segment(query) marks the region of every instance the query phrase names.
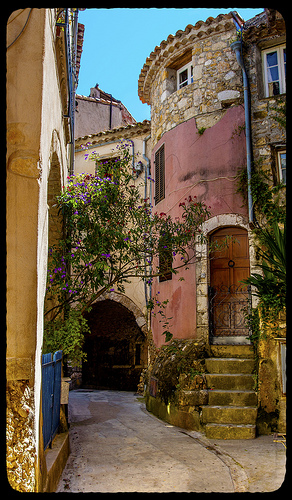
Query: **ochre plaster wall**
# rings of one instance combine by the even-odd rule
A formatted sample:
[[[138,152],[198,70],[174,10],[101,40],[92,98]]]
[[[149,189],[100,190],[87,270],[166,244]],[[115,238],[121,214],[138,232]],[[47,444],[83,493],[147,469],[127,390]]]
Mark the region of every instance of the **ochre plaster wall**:
[[[134,174],[133,178],[133,182],[139,189],[141,194],[141,198],[145,198],[145,168],[147,168],[147,162],[143,156],[143,140],[149,136],[150,130],[150,126],[144,134],[135,135],[135,132],[128,137],[129,133],[129,129],[120,130],[120,133],[104,133],[97,143],[89,146],[91,149],[80,151],[80,145],[89,142],[94,142],[98,139],[94,135],[84,141],[76,141],[75,164],[75,174],[84,172],[94,174],[95,172],[95,160],[85,159],[85,153],[97,152],[100,159],[111,158],[119,155],[117,147],[123,139],[128,146],[128,149],[131,156],[129,167],[131,170],[133,162],[132,157],[134,144],[134,165],[139,161],[143,162],[144,170],[138,177]],[[125,296],[130,298],[143,312],[147,317],[144,282],[139,279],[132,278],[130,283],[125,283]],[[150,140],[146,140],[145,154],[150,160],[150,153],[149,146]],[[146,198],[150,196],[150,183],[147,179],[146,194]]]
[[[9,480],[14,488],[25,492],[40,491],[42,487],[41,467],[45,473],[45,465],[42,461],[43,446],[41,430],[42,423],[41,410],[41,353],[43,337],[43,318],[46,281],[48,238],[48,222],[47,185],[52,161],[58,162],[60,183],[64,184],[67,172],[67,158],[62,105],[55,44],[55,9],[25,9],[12,12],[7,25],[7,45],[16,40],[7,51],[7,353],[7,405],[9,430],[8,445]],[[17,41],[16,36],[21,32],[27,19],[27,24]]]

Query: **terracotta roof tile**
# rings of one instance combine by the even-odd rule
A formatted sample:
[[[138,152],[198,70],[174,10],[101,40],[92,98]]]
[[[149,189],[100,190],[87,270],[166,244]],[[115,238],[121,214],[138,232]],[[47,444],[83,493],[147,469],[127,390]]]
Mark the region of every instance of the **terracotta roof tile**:
[[[117,135],[121,132],[125,131],[129,131],[133,135],[136,133],[142,133],[150,131],[150,124],[151,124],[150,120],[145,120],[142,122],[138,122],[133,124],[129,124],[125,126],[116,127],[110,130],[106,130],[93,134],[86,135],[75,139],[75,143],[79,142],[80,143],[84,142],[88,139],[90,139],[91,144],[98,144],[102,138],[106,142],[112,140],[113,136]]]
[[[81,56],[83,48],[83,44],[85,27],[83,24],[78,23],[77,38],[77,42],[76,61],[76,78],[78,82],[78,77],[80,68],[80,64]]]
[[[140,73],[138,84],[138,93],[140,100],[144,103],[150,104],[150,90],[152,81],[155,74],[161,65],[161,61],[172,56],[171,55],[175,50],[191,44],[196,37],[201,38],[208,36],[214,32],[218,32],[233,26],[232,14],[231,13],[225,14],[219,14],[216,18],[210,17],[205,21],[198,21],[195,25],[189,24],[186,26],[185,30],[178,30],[175,35],[170,34],[167,38],[167,40],[163,40],[146,59],[146,61]]]

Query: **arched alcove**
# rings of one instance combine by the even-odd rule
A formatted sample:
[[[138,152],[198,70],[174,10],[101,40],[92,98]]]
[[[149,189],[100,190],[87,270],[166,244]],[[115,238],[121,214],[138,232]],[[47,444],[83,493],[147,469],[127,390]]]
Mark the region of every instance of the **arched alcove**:
[[[144,333],[138,324],[134,314],[122,304],[109,299],[105,299],[94,303],[90,312],[86,314],[91,333],[86,336],[83,348],[87,355],[87,361],[83,362],[82,371],[82,383],[83,387],[100,389],[110,389],[136,391],[142,370],[147,364],[147,340]]]

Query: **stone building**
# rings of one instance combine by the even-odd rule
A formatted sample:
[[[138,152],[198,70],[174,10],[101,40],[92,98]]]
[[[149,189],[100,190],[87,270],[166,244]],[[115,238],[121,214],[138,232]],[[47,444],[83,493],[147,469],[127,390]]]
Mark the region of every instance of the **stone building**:
[[[211,207],[212,216],[205,224],[203,229],[207,238],[211,239],[215,231],[230,228],[239,228],[243,241],[247,241],[246,269],[237,280],[242,279],[253,264],[253,255],[249,256],[248,249],[251,236],[248,220],[247,206],[243,205],[241,197],[236,191],[236,179],[239,171],[246,163],[246,150],[244,129],[245,123],[241,69],[229,44],[236,38],[236,27],[231,13],[197,22],[195,26],[190,25],[165,39],[147,59],[139,78],[139,93],[141,100],[151,105],[151,140],[152,144],[151,167],[157,190],[154,194],[154,210],[176,216],[180,215],[179,203],[191,196]],[[209,342],[208,285],[216,285],[216,270],[211,269],[207,253],[207,244],[197,250],[203,256],[190,271],[183,271],[170,280],[154,284],[154,294],[158,289],[163,299],[171,297],[169,315],[174,317],[173,331],[176,338],[201,338]],[[152,327],[155,343],[160,346],[163,342],[159,326],[154,320]],[[227,341],[230,336],[230,330],[221,341]],[[163,188],[160,194],[157,189],[159,182]],[[186,277],[183,284],[179,280],[181,276]],[[159,154],[164,155],[159,164]],[[240,340],[245,339],[245,331]]]
[[[251,106],[251,129],[254,166],[256,172],[262,171],[266,177],[266,181],[277,197],[279,206],[286,202],[286,130],[276,118],[285,118],[279,111],[286,100],[286,29],[285,22],[281,14],[273,9],[264,9],[264,12],[247,21],[243,28],[244,52],[243,54],[249,81]],[[267,337],[260,340],[258,347],[258,398],[259,410],[258,429],[263,433],[276,429],[280,432],[286,432],[286,319],[283,313],[279,319],[279,327],[276,335],[269,331]],[[255,216],[261,225],[265,226],[265,216],[262,212],[261,207],[257,207]]]
[[[13,12],[7,22],[7,328],[7,469],[8,479],[12,488],[22,492],[37,492],[50,490],[43,444],[42,429],[42,403],[41,398],[42,376],[41,360],[43,337],[43,318],[47,271],[48,240],[56,237],[51,224],[50,211],[54,210],[54,196],[66,182],[67,175],[73,167],[72,147],[74,139],[74,94],[77,82],[83,38],[84,26],[78,24],[78,9],[63,9],[25,8]],[[67,58],[70,49],[71,58]]]
[[[128,124],[133,124],[137,123],[122,102],[116,99],[111,95],[101,90],[97,84],[91,89],[89,97],[77,94],[76,93],[75,124],[75,139],[90,134],[95,134],[104,130],[109,130],[120,126],[124,126]]]
[[[201,386],[193,383],[183,385],[181,377],[171,390],[179,392],[176,407],[172,412],[170,403],[162,409],[154,398],[159,392],[159,360],[148,385],[148,407],[158,414],[162,413],[171,421],[206,430],[208,437],[241,438],[256,437],[257,399],[252,380],[254,367],[252,346],[249,337],[251,333],[245,319],[246,311],[257,302],[240,282],[258,269],[252,229],[254,225],[253,202],[250,197],[244,202],[238,190],[238,180],[243,168],[249,176],[252,160],[252,146],[255,158],[261,156],[272,178],[283,179],[285,175],[284,137],[276,123],[272,121],[271,110],[275,103],[274,93],[285,92],[284,64],[285,60],[284,40],[285,30],[281,15],[266,8],[264,13],[245,23],[236,12],[197,22],[194,26],[190,24],[161,42],[148,57],[141,71],[138,83],[138,93],[142,102],[151,105],[151,172],[155,179],[154,210],[177,217],[181,215],[179,205],[190,199],[203,202],[210,207],[211,216],[202,226],[205,242],[197,244],[196,264],[164,281],[156,279],[153,284],[153,295],[159,291],[161,301],[169,299],[167,316],[172,317],[171,329],[178,346],[185,350],[185,345],[203,346],[211,360],[206,362],[207,388],[213,390],[206,395],[193,388]],[[159,348],[164,342],[161,326],[154,317],[151,324],[154,342]],[[269,68],[275,51],[278,57],[280,77],[271,81]],[[209,253],[210,243],[223,241],[225,237],[234,239],[224,250]],[[234,45],[242,28],[245,49],[244,64]],[[252,115],[248,117],[249,102],[244,87],[246,74],[250,83]],[[227,357],[239,359],[228,365]],[[245,394],[240,395],[235,392],[240,387]],[[270,48],[279,43],[279,49]],[[206,389],[206,379],[201,388]],[[277,172],[276,161],[280,162]]]
[[[98,299],[93,305],[88,317],[91,334],[86,336],[84,350],[87,354],[87,361],[82,364],[82,385],[86,387],[105,388],[136,391],[142,370],[148,365],[148,344],[147,311],[146,307],[148,291],[143,281],[133,278],[130,283],[125,283],[125,290],[123,295],[116,290],[111,291]],[[122,143],[127,144],[132,159],[130,167],[133,173],[133,184],[139,187],[142,199],[150,196],[149,171],[149,162],[150,122],[146,120],[140,123],[127,124],[86,135],[75,140],[75,174],[84,172],[94,174],[98,168],[94,160],[86,159],[85,153],[95,152],[99,155],[99,159],[104,162],[114,160],[119,154],[116,146]]]

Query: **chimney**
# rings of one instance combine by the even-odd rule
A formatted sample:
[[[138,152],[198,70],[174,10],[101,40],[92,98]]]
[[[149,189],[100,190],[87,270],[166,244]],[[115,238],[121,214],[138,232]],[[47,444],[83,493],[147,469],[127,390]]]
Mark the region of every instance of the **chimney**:
[[[99,87],[99,84],[96,84],[95,87],[91,88],[90,89],[90,97],[96,98],[100,98],[100,91],[98,87]]]

